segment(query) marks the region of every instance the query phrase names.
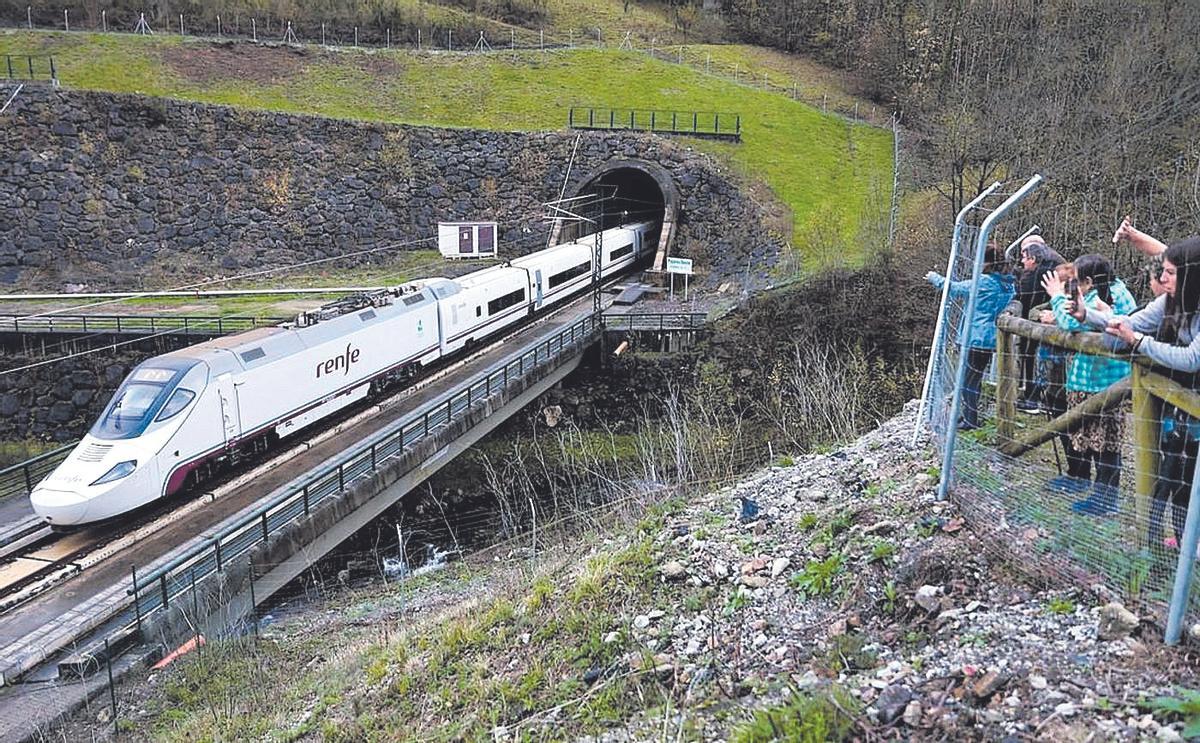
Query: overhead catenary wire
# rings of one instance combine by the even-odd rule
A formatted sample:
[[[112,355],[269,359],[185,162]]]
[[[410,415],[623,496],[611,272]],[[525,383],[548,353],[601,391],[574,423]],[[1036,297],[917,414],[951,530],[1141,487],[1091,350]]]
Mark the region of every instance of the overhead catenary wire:
[[[158,332],[103,345],[97,347],[37,361],[0,371],[0,377],[98,353],[114,351],[119,348],[183,332],[184,327],[178,326]],[[214,279],[173,290],[180,291],[197,286],[237,280],[291,270],[360,256],[366,254],[429,241],[437,238],[423,238],[417,240],[354,252],[338,256],[316,259],[299,264],[251,272],[235,276]],[[62,308],[18,317],[18,321],[53,315],[96,306],[104,306],[143,297],[143,293],[129,297],[108,301],[79,305],[73,308]],[[211,326],[222,320],[239,318],[238,312],[198,321],[188,325],[192,329]],[[60,347],[69,343],[83,341],[108,335],[104,332],[97,332],[68,341],[58,341],[54,347]],[[540,245],[540,239],[531,237],[520,240],[517,244],[533,244]],[[421,265],[428,267],[443,265],[438,261]],[[604,215],[617,215],[623,212],[605,212]]]
[[[425,237],[376,247],[339,255],[320,258],[289,265],[253,271],[226,277],[217,277],[160,291],[186,291],[207,286],[291,271],[390,250],[436,241],[437,237]],[[135,299],[144,298],[156,292],[141,292],[125,297],[62,308],[57,308],[24,316],[18,319],[30,319],[120,303]]]

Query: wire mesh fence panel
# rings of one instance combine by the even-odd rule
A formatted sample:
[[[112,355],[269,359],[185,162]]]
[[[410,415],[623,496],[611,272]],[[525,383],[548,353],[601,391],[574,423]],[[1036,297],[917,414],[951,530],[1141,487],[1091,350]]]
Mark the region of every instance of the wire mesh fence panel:
[[[937,333],[927,397],[927,414],[931,430],[940,446],[944,446],[950,425],[949,417],[951,412],[959,362],[962,355],[963,325],[967,300],[966,283],[971,280],[975,245],[979,232],[978,226],[966,225],[952,246],[948,274],[943,277],[943,282],[935,285],[943,294],[939,324],[935,329]]]
[[[1197,450],[1200,445],[1200,401],[1193,376],[1160,366],[1142,354],[1131,354],[1130,343],[1102,330],[1112,321],[1139,325],[1152,337],[1151,313],[1138,314],[1154,297],[1134,297],[1103,258],[1085,255],[1057,268],[1055,258],[1038,265],[1034,251],[1022,251],[1023,269],[1046,291],[1029,293],[996,314],[981,313],[988,283],[1013,285],[1013,279],[983,274],[973,287],[971,268],[981,247],[979,229],[966,227],[956,245],[933,358],[926,402],[933,439],[949,466],[942,474],[948,493],[974,528],[1017,564],[1055,585],[1103,586],[1116,595],[1168,620],[1168,634],[1200,621],[1200,602],[1194,572],[1200,509],[1188,519]],[[977,294],[976,313],[965,321],[971,291]]]

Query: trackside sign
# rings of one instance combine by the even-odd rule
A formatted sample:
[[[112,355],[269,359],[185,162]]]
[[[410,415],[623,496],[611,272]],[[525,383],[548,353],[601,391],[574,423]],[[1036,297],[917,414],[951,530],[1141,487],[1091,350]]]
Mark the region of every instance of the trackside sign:
[[[685,275],[689,276],[693,274],[693,263],[692,259],[669,257],[666,260],[666,269],[668,273]]]

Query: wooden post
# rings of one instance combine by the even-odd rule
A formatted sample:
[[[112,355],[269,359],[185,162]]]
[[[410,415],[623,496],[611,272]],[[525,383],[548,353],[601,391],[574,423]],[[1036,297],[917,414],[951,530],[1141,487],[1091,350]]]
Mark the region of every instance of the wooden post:
[[[1049,441],[1057,434],[1069,432],[1081,425],[1086,416],[1097,415],[1122,403],[1129,396],[1131,384],[1127,377],[1111,385],[1106,389],[1089,397],[1086,401],[1050,421],[1044,427],[1038,428],[1028,435],[1018,440],[1010,440],[997,447],[1001,453],[1010,457],[1018,457]]]
[[[1158,437],[1160,422],[1159,405],[1146,383],[1150,372],[1135,363],[1132,370],[1132,403],[1134,456],[1135,462],[1135,523],[1138,533],[1138,544],[1145,544],[1148,530],[1151,497],[1158,470]]]
[[[999,330],[996,337],[997,349],[997,371],[998,377],[996,391],[996,412],[998,443],[1003,445],[1013,440],[1016,410],[1015,406],[1016,384],[1019,375],[1018,358],[1014,347],[1015,335]]]

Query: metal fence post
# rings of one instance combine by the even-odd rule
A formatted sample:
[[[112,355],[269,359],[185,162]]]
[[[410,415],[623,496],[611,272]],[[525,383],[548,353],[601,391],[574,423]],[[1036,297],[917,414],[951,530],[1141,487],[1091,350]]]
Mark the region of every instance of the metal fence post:
[[[136,565],[131,565],[132,592],[134,597],[134,604],[137,628],[140,635],[142,628],[142,618],[139,597],[137,576],[136,569]]]
[[[944,343],[945,319],[947,314],[950,283],[967,214],[1001,185],[1000,181],[995,181],[959,211],[955,223],[945,276],[947,281],[942,289],[937,320],[935,324],[934,338],[926,371],[916,424],[913,434],[913,441],[917,441],[928,410],[928,397],[932,380],[933,371]]]
[[[262,539],[264,543],[269,542],[269,534],[267,514],[264,510],[261,516],[261,525]],[[339,465],[339,480],[340,478],[340,467]]]
[[[307,517],[310,513],[309,485],[305,484],[302,490],[302,494],[304,513]]]
[[[252,617],[255,636],[258,637],[259,633],[259,625],[256,608],[257,604],[254,585],[255,570],[252,556],[248,558],[249,573],[248,571],[250,598],[250,610]]]
[[[216,566],[218,572],[223,572],[223,568],[221,548],[221,544],[219,538],[214,541],[214,547]]]
[[[946,446],[942,461],[941,477],[937,496],[938,500],[945,500],[950,488],[953,471],[953,461],[958,430],[958,420],[961,410],[962,392],[967,372],[972,323],[966,322],[966,334],[960,340],[963,350],[959,357],[947,426]],[[984,256],[993,225],[1041,183],[1043,177],[1036,174],[983,220],[976,244],[970,291],[964,317],[971,318],[976,310],[979,296],[979,281],[983,271]]]
[[[1187,610],[1189,590],[1191,585],[1197,544],[1200,539],[1200,473],[1199,466],[1194,473],[1184,531],[1179,546],[1179,553],[1164,642],[1168,645],[1178,644]]]
[[[105,646],[105,654],[107,670],[108,683],[114,729],[114,736],[119,727],[119,721],[117,715],[117,704],[112,667],[112,658],[108,636],[104,640]]]
[[[344,468],[340,463],[337,470],[338,476],[338,486],[339,492],[343,492],[345,488],[344,477]]]
[[[168,608],[168,599],[167,578],[166,573],[160,574],[160,585],[162,604],[164,610]]]

